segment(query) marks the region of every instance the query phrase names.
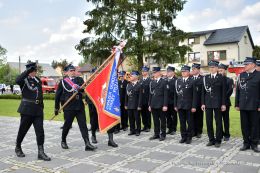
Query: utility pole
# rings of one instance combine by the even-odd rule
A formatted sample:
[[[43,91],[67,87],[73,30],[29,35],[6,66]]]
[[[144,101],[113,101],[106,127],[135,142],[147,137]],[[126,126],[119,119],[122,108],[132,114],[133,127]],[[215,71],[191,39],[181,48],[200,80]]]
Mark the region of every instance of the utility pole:
[[[19,55],[19,73],[21,73],[21,59]]]

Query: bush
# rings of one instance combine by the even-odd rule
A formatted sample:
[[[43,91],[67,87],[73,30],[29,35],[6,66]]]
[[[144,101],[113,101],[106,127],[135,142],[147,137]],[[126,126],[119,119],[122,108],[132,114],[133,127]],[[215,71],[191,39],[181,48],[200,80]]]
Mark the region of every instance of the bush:
[[[21,99],[22,98],[21,95],[9,94],[3,94],[5,95],[0,95],[0,99]],[[55,98],[55,94],[53,93],[51,94],[43,94],[44,101],[45,100],[54,100]]]

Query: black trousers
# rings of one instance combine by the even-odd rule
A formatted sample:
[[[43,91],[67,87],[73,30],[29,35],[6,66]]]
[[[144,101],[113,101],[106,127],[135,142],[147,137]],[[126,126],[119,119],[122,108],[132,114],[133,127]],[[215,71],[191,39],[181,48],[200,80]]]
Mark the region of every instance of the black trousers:
[[[91,129],[92,135],[96,135],[95,134],[98,128],[98,117],[96,109],[94,105],[92,104],[87,105],[89,106],[89,111],[90,119]]]
[[[193,135],[195,135],[195,136],[199,134],[202,134],[203,130],[203,110],[202,112],[201,107],[197,107],[196,110],[196,112],[192,113],[193,123]]]
[[[240,110],[240,113],[241,127],[244,143],[245,145],[250,146],[256,146],[258,141],[259,131],[258,132],[259,120],[259,112],[255,111],[252,111]]]
[[[81,110],[64,110],[65,121],[64,124],[62,132],[62,141],[66,141],[66,138],[69,132],[71,126],[75,117],[76,117],[81,134],[83,139],[85,139],[89,137],[88,135],[88,131],[87,127],[86,122],[85,110],[83,109]]]
[[[142,122],[145,130],[146,129],[151,129],[151,113],[148,109],[148,103],[147,105],[143,105],[142,108],[141,112],[142,118]]]
[[[228,138],[230,137],[230,133],[229,129],[230,125],[230,121],[229,116],[230,106],[226,106],[226,111],[222,112],[221,111],[223,122],[223,136]]]
[[[181,136],[183,139],[187,139],[187,138],[191,139],[192,137],[192,131],[193,127],[192,116],[191,110],[178,109],[180,110],[178,110],[179,114],[180,126]]]
[[[129,109],[127,110],[130,124],[130,131],[133,132],[140,133],[141,129],[141,120],[139,111],[136,109]]]
[[[35,131],[37,143],[37,145],[42,145],[44,144],[44,140],[45,134],[44,136],[43,121],[43,116],[34,116],[21,114],[20,125],[18,132],[17,139],[16,138],[16,142],[19,146],[21,144],[24,138],[32,124],[33,124]]]
[[[126,111],[124,106],[122,106],[120,107],[121,111],[121,126],[123,129],[128,127],[128,115],[127,111]]]
[[[121,123],[115,126],[114,132],[115,131],[119,131],[120,129],[120,125],[121,127],[122,128],[127,128],[128,126],[128,115],[126,110],[124,106],[120,106],[121,116]]]
[[[152,113],[154,125],[154,133],[157,137],[158,136],[161,134],[161,136],[166,137],[166,112],[164,112],[163,113],[162,108],[158,109],[153,109],[152,107]]]
[[[221,143],[222,141],[222,136],[223,138],[222,131],[222,117],[220,108],[206,108],[206,117],[207,131],[209,139],[210,142],[217,143]],[[214,136],[213,119],[213,113],[214,111],[214,115],[216,124],[216,137]]]
[[[167,128],[171,131],[175,131],[176,133],[177,127],[177,121],[178,123],[177,113],[174,109],[174,105],[170,104],[169,106],[168,104],[168,110],[166,114],[167,126]]]

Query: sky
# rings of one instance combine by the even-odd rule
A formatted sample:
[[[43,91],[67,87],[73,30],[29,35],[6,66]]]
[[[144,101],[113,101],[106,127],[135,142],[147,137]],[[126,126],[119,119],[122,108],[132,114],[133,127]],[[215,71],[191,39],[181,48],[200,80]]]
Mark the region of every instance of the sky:
[[[26,62],[28,59],[33,61],[37,60],[41,63],[50,63],[54,60],[66,59],[76,65],[83,59],[74,46],[83,38],[88,36],[82,33],[84,28],[83,21],[87,18],[84,13],[94,7],[85,0],[27,0],[23,1],[19,0],[0,0],[0,45],[8,50],[7,60],[11,62],[17,62],[20,55],[22,62]],[[177,27],[185,31],[189,32],[231,27],[248,25],[255,44],[260,45],[260,1],[254,0],[187,0],[183,11],[179,12],[174,22]]]

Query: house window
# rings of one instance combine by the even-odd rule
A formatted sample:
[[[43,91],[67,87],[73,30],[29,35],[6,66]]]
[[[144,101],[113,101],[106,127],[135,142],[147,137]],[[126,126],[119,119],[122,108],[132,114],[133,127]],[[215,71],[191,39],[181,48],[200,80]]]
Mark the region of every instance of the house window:
[[[219,51],[208,51],[207,56],[208,54],[208,58],[209,62],[211,60],[218,60],[216,61],[222,60],[226,60],[226,50],[223,50]]]
[[[247,44],[248,44],[248,43],[247,39],[248,41],[246,34],[244,37],[244,43]]]
[[[200,52],[192,52],[194,53],[190,53],[189,52],[188,57],[189,62],[200,62]]]
[[[189,45],[196,44],[200,44],[200,37],[196,37],[194,38],[190,38],[188,39],[188,43]]]

